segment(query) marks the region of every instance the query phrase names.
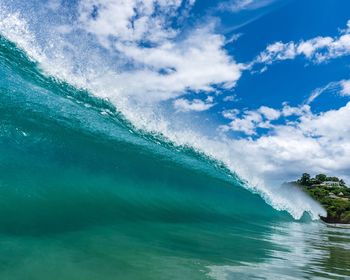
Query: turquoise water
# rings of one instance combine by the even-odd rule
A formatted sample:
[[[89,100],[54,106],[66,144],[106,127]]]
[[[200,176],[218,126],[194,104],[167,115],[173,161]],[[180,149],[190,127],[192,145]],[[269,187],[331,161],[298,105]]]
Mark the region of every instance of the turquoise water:
[[[306,214],[301,221],[295,221],[288,213],[275,210],[258,195],[245,190],[243,181],[219,163],[186,147],[177,147],[157,136],[135,130],[109,102],[98,99],[61,81],[43,74],[37,65],[12,43],[0,36],[0,273],[0,279],[233,279],[350,279],[350,229],[330,227],[319,222],[312,222]]]

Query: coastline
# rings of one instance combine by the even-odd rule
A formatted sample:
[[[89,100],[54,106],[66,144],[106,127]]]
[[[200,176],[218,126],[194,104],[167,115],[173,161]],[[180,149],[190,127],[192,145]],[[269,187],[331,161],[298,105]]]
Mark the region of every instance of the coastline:
[[[350,225],[350,188],[346,184],[344,180],[340,178],[323,174],[319,174],[312,178],[309,173],[303,173],[301,177],[298,180],[288,183],[296,186],[309,196],[322,205],[327,213],[327,217],[320,216],[321,221],[329,225]]]

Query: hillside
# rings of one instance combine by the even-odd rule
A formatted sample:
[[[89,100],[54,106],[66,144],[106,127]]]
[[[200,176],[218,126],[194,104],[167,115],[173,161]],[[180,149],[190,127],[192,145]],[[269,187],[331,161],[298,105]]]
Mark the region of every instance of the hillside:
[[[322,220],[328,223],[339,223],[350,224],[350,188],[346,186],[345,182],[343,180],[336,177],[329,177],[324,174],[319,174],[312,178],[308,173],[304,173],[301,178],[294,182],[293,183],[300,187],[300,188],[323,206],[327,212],[327,217],[321,217]]]

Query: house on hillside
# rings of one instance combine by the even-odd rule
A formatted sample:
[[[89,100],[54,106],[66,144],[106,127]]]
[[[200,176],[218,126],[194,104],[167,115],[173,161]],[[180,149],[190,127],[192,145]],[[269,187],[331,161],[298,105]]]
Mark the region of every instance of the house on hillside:
[[[325,181],[320,184],[321,186],[330,187],[341,187],[341,185],[339,181]]]

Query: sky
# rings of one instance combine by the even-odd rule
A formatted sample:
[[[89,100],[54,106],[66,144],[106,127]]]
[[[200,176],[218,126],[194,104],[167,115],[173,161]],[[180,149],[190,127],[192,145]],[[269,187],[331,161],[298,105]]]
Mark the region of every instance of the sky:
[[[177,131],[175,139],[183,143],[188,143],[222,160],[244,177],[258,177],[268,181],[280,182],[293,179],[305,172],[313,174],[322,172],[343,177],[350,181],[350,98],[350,0],[228,0],[224,1],[206,0],[61,0],[23,1],[15,0],[10,3],[0,0],[0,32],[16,42],[42,63],[44,70],[90,90],[99,97],[108,98],[134,123],[140,123],[152,130],[159,130],[170,138],[168,126]],[[197,132],[190,136],[182,127]]]

